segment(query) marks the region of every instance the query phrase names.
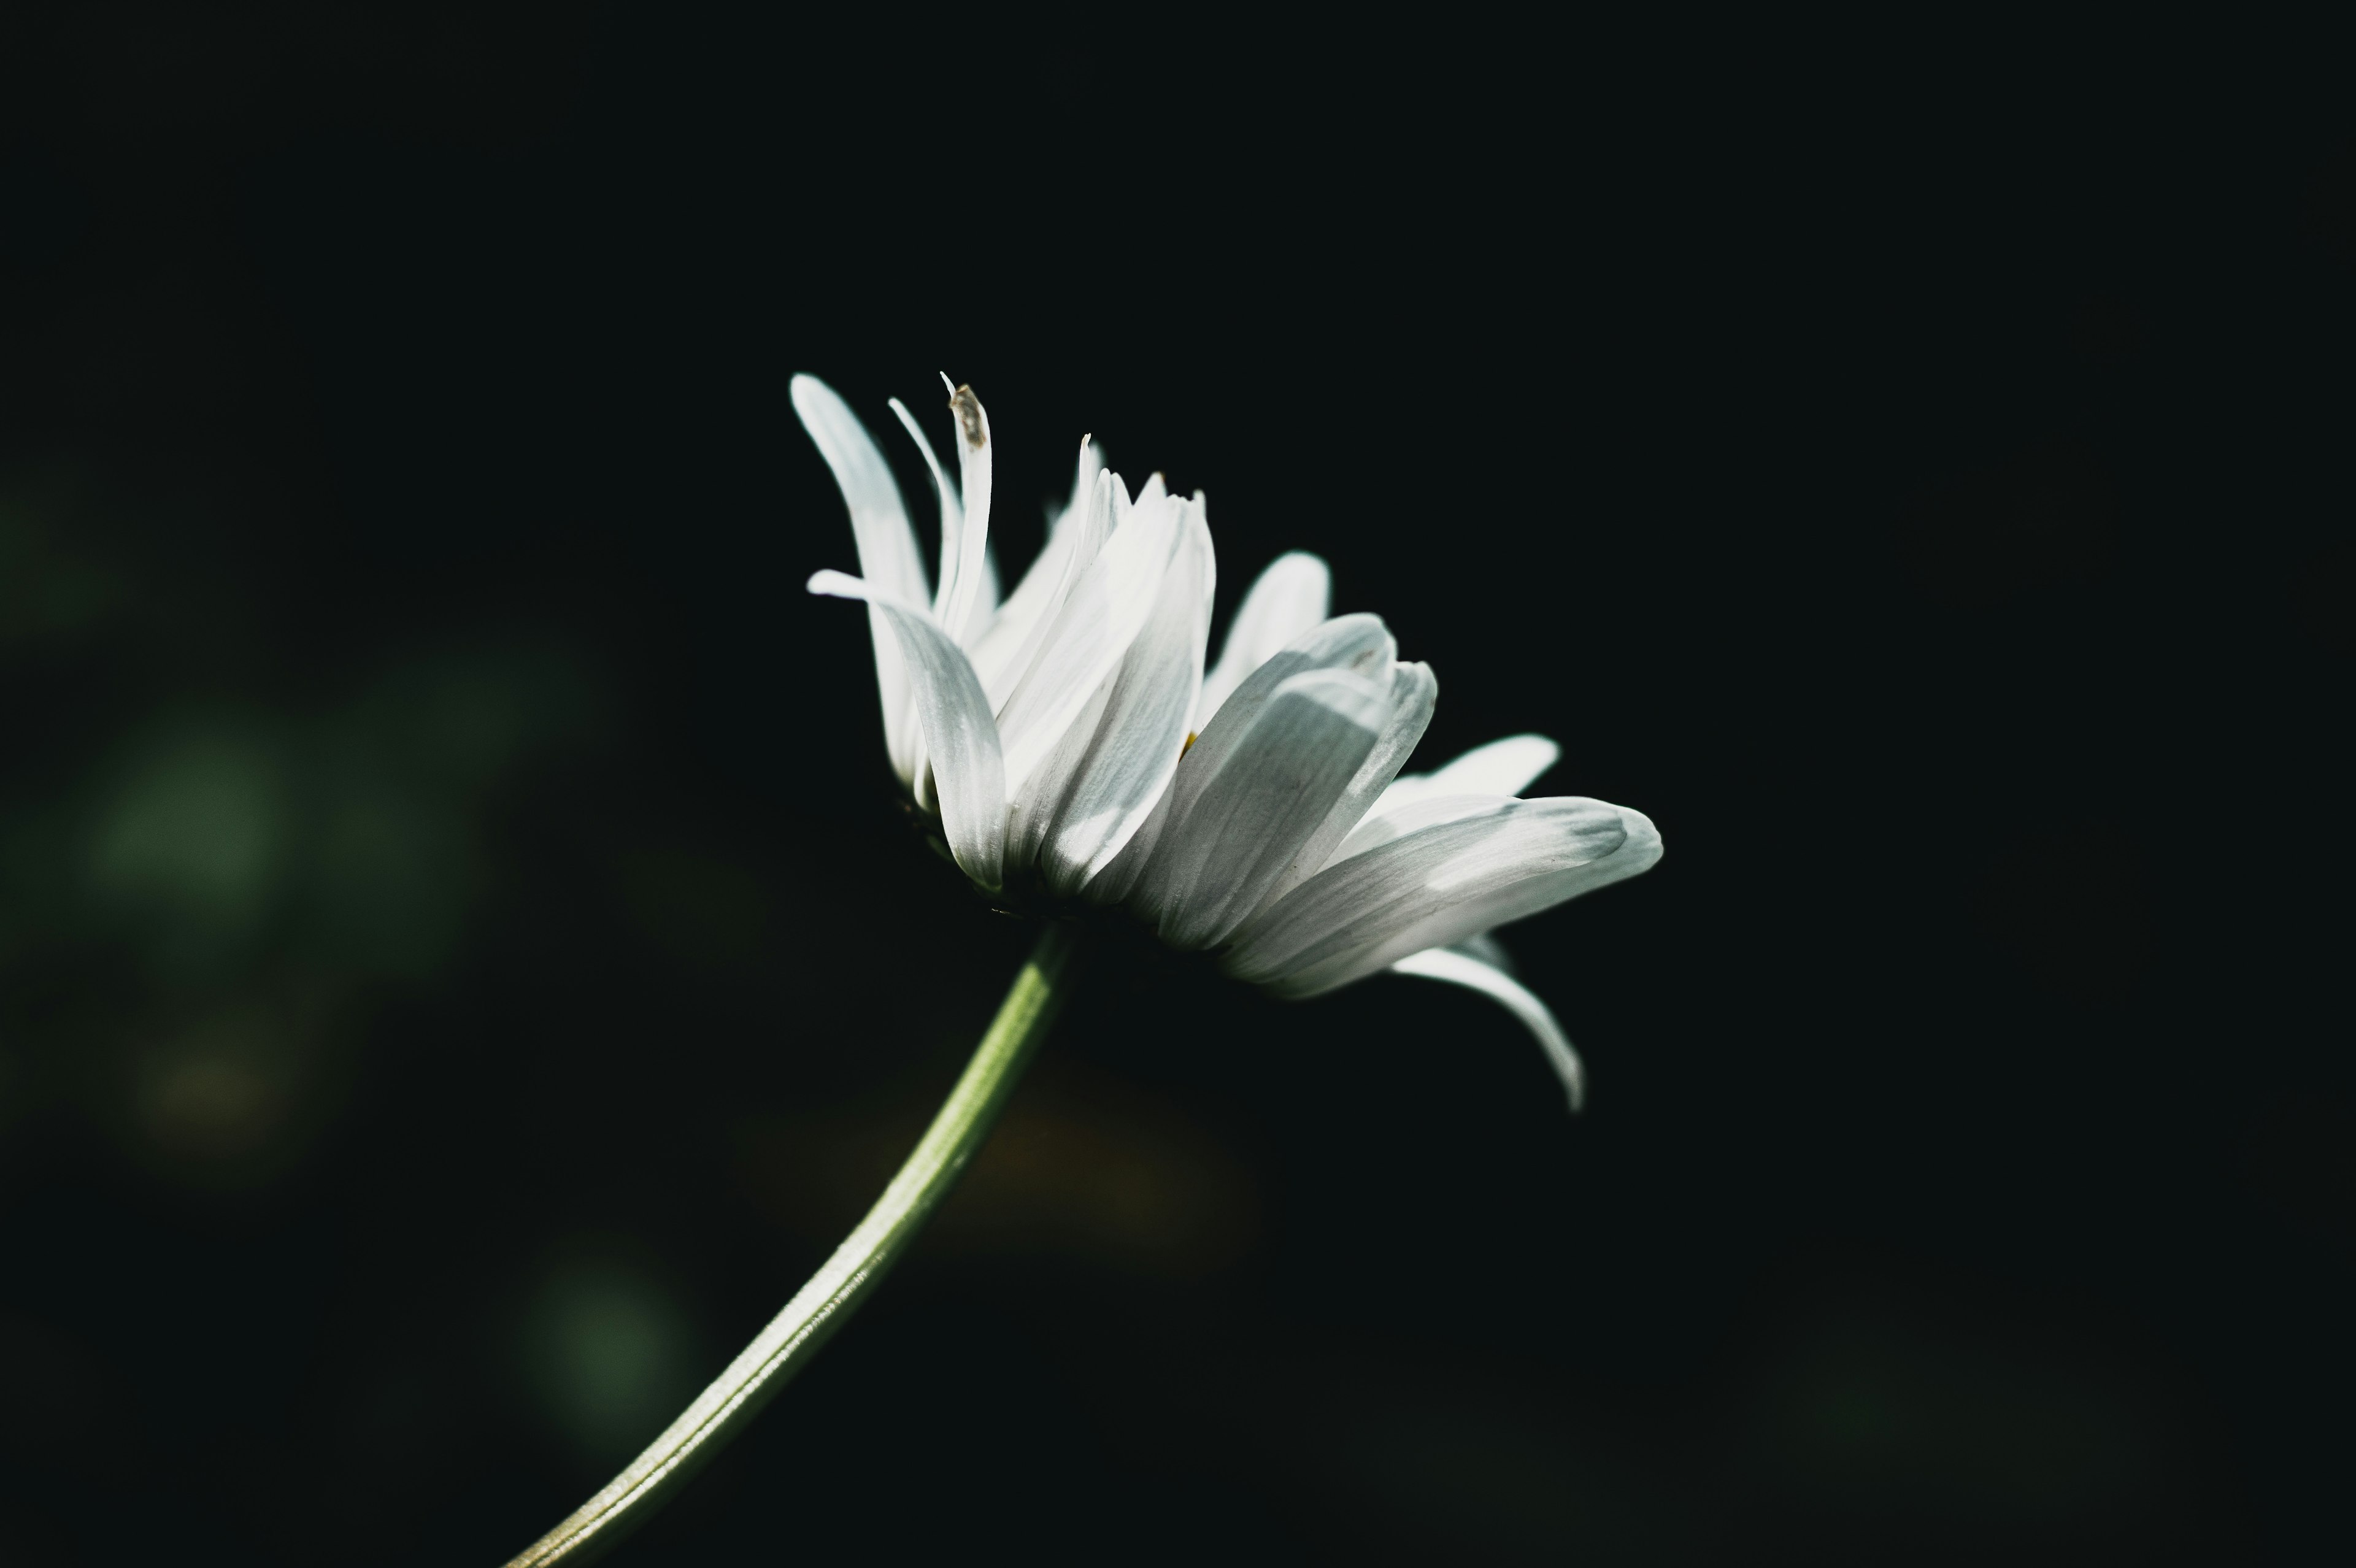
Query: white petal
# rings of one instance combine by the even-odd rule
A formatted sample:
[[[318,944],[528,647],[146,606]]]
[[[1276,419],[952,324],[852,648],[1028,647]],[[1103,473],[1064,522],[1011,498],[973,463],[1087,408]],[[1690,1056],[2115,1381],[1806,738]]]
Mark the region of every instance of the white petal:
[[[939,577],[930,603],[935,620],[943,621],[957,576],[959,540],[963,531],[963,511],[957,492],[951,488],[930,443],[904,404],[894,397],[887,402],[910,439],[917,447],[936,487],[940,522]],[[937,809],[929,757],[919,724],[916,726],[909,782],[913,796],[921,809]]]
[[[839,395],[813,376],[797,374],[790,382],[790,398],[803,424],[835,477],[850,513],[862,574],[882,591],[907,603],[922,603],[928,595],[920,552],[898,488],[883,456],[864,427]],[[887,752],[903,784],[914,784],[918,727],[912,708],[910,676],[897,638],[889,632],[880,611],[871,609],[869,619],[882,701]]]
[[[1402,775],[1384,793],[1370,815],[1378,814],[1408,801],[1440,795],[1464,794],[1518,795],[1559,758],[1559,746],[1543,735],[1526,734],[1502,739],[1467,752],[1431,773]]]
[[[1219,772],[1228,752],[1249,732],[1253,720],[1284,679],[1311,669],[1342,667],[1365,676],[1390,667],[1396,645],[1377,615],[1359,613],[1333,619],[1304,633],[1254,671],[1198,733],[1153,811],[1125,848],[1084,891],[1091,901],[1109,904],[1130,899],[1151,864],[1166,831],[1187,816],[1208,780]],[[1145,919],[1155,918],[1150,906],[1141,908]]]
[[[1169,494],[1163,475],[1158,472],[1150,475],[1130,503],[1130,511],[1141,512],[1150,507],[1162,505],[1170,499]]]
[[[951,487],[930,442],[905,406],[896,397],[888,400],[889,406],[918,450],[936,487],[940,520],[940,571],[932,603],[936,619],[945,616],[948,600],[955,577],[963,522],[963,511],[958,492]]]
[[[1005,796],[999,738],[979,680],[966,656],[921,604],[887,597],[872,585],[835,571],[819,571],[809,581],[809,592],[863,601],[887,619],[909,661],[914,681],[914,700],[924,729],[937,793],[944,836],[958,866],[977,883],[992,891],[1001,887]]]
[[[1506,949],[1492,933],[1483,932],[1465,938],[1451,944],[1450,950],[1462,953],[1509,976],[1515,975],[1515,967]]]
[[[1523,917],[1649,868],[1661,855],[1661,837],[1642,813],[1577,796],[1506,801],[1488,813],[1431,826],[1328,867],[1265,912],[1241,933],[1225,965],[1231,974],[1288,996],[1313,995],[1366,975],[1399,958]]]
[[[1280,556],[1267,567],[1248,591],[1226,633],[1217,662],[1206,677],[1194,727],[1199,731],[1250,673],[1299,635],[1328,619],[1331,592],[1331,571],[1319,556],[1296,550]]]
[[[987,413],[969,385],[954,389],[949,406],[958,424],[963,520],[953,566],[946,552],[943,566],[945,608],[938,618],[943,626],[961,631],[968,625],[980,586],[987,545],[992,491],[992,457]]]
[[[1310,835],[1316,831],[1374,747],[1389,714],[1388,668],[1379,681],[1348,670],[1313,669],[1282,680],[1252,717],[1247,731],[1214,759],[1187,813],[1164,835],[1136,891],[1135,901],[1154,919],[1162,940],[1183,949],[1221,944],[1254,910]]]
[[[1395,664],[1389,697],[1391,708],[1379,738],[1318,829],[1304,841],[1284,870],[1261,897],[1260,907],[1268,905],[1323,868],[1407,759],[1427,729],[1436,705],[1437,681],[1427,664]]]
[[[1084,436],[1080,445],[1070,497],[1063,512],[1051,524],[1051,531],[1078,511],[1093,492],[1097,476],[1106,470],[1107,464],[1102,449],[1093,442],[1092,436]]]
[[[1164,495],[1155,495],[1115,528],[1084,573],[1077,578],[1041,643],[1035,661],[997,710],[1010,790],[1018,793],[1120,660],[1151,613],[1181,535],[1181,509]],[[1129,508],[1117,476],[1108,476],[1114,517]]]
[[[1184,748],[1186,720],[1201,685],[1215,564],[1209,531],[1199,501],[1187,504],[1180,549],[1164,578],[1154,610],[1108,682],[1102,708],[1075,723],[1013,805],[1009,832],[1011,862],[1023,864],[1033,855],[1042,880],[1052,893],[1069,896],[1098,873],[1132,837],[1163,792]]]
[[[1001,599],[1001,578],[994,541],[985,549],[982,571],[972,613],[959,638],[961,645],[971,648],[996,616]]]
[[[1173,819],[1184,817],[1208,779],[1223,768],[1227,753],[1245,739],[1260,710],[1286,679],[1317,669],[1344,669],[1371,679],[1389,670],[1395,663],[1396,645],[1379,617],[1363,613],[1332,619],[1303,633],[1256,668],[1201,731],[1174,777],[1169,797]]]
[[[1082,892],[1090,901],[1106,906],[1119,904],[1130,897],[1145,869],[1150,865],[1165,827],[1172,819],[1172,800],[1181,768],[1174,768],[1172,783],[1166,785],[1146,817],[1114,858],[1083,886]],[[1182,748],[1181,765],[1192,752]]]
[[[1505,795],[1452,794],[1411,801],[1363,819],[1343,841],[1325,863],[1330,866],[1432,826],[1494,813],[1515,798]]]
[[[1473,989],[1500,1002],[1520,1020],[1544,1050],[1568,1093],[1571,1111],[1580,1110],[1584,1095],[1583,1070],[1570,1042],[1544,1002],[1505,972],[1460,948],[1440,947],[1401,958],[1390,966],[1394,972],[1448,982]]]
[[[1378,616],[1362,613],[1333,619],[1305,632],[1255,669],[1201,729],[1154,810],[1126,848],[1086,889],[1087,898],[1105,904],[1128,900],[1139,886],[1168,829],[1186,817],[1205,783],[1221,770],[1227,753],[1249,732],[1252,721],[1278,687],[1290,677],[1317,668],[1344,668],[1367,677],[1391,667],[1397,649]]]
[[[1091,567],[1112,529],[1115,507],[1128,504],[1117,475],[1098,470],[1085,503],[1062,520],[1037,560],[976,648],[976,664],[997,711],[1036,664],[1050,632],[1076,583]]]

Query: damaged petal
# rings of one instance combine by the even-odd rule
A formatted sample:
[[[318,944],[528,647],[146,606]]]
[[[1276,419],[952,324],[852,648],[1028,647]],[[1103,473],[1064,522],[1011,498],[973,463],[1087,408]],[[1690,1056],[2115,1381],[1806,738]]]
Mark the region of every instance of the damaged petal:
[[[962,438],[969,447],[978,450],[988,444],[988,425],[980,402],[969,385],[959,385],[954,389],[949,406],[957,419]]]

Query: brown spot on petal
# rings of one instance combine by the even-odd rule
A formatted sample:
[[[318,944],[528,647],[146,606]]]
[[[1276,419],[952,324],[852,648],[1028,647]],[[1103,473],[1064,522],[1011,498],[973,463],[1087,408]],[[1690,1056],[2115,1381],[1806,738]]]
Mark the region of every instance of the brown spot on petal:
[[[959,385],[950,400],[949,407],[958,419],[964,441],[969,448],[979,450],[987,444],[987,434],[980,403],[969,385]]]

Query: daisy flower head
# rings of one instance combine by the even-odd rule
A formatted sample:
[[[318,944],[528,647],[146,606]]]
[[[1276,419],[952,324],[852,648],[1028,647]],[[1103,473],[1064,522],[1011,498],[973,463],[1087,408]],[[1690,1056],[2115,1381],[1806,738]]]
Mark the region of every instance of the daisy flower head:
[[[1157,474],[1133,491],[1084,437],[1072,491],[1036,560],[1002,599],[988,543],[993,457],[989,417],[969,387],[950,389],[958,443],[956,484],[904,405],[889,404],[931,474],[939,512],[938,581],[931,582],[906,508],[881,450],[849,406],[821,381],[802,374],[790,386],[795,409],[839,484],[851,515],[861,575],[819,571],[809,591],[867,604],[888,757],[902,784],[972,883],[1001,904],[1124,907],[1174,948],[1216,952],[1226,973],[1284,997],[1308,997],[1386,969],[1462,985],[1499,1000],[1530,1029],[1578,1105],[1583,1083],[1577,1057],[1546,1005],[1515,979],[1491,929],[1646,869],[1661,857],[1661,836],[1641,812],[1580,796],[1521,796],[1559,754],[1550,739],[1525,734],[1480,747],[1428,773],[1402,773],[1432,716],[1439,686],[1428,664],[1401,661],[1386,624],[1373,613],[1330,615],[1330,570],[1304,551],[1280,556],[1256,579],[1207,665],[1215,563],[1203,496],[1173,496]]]

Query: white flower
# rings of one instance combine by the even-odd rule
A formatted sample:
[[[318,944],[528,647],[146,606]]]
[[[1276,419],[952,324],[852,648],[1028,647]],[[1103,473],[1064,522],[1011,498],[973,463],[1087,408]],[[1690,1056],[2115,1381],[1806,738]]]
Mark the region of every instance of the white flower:
[[[988,418],[969,387],[953,389],[960,480],[953,488],[918,426],[895,399],[891,405],[931,471],[941,514],[941,581],[933,589],[891,470],[862,425],[833,390],[808,375],[793,379],[792,400],[848,502],[863,577],[819,571],[809,591],[868,603],[889,757],[917,805],[937,816],[951,855],[972,881],[992,896],[1125,905],[1174,947],[1221,950],[1226,971],[1284,997],[1310,997],[1386,968],[1472,987],[1506,1005],[1537,1038],[1578,1104],[1579,1061],[1547,1007],[1513,979],[1489,930],[1647,869],[1661,856],[1661,837],[1641,813],[1581,797],[1516,798],[1558,755],[1555,742],[1531,734],[1484,745],[1429,774],[1399,774],[1432,715],[1438,685],[1428,665],[1402,662],[1381,619],[1363,613],[1329,619],[1330,572],[1319,558],[1295,551],[1270,564],[1245,596],[1215,666],[1204,667],[1215,572],[1203,496],[1173,497],[1157,474],[1133,495],[1084,439],[1074,489],[1037,560],[1001,604],[987,544],[992,462]]]

